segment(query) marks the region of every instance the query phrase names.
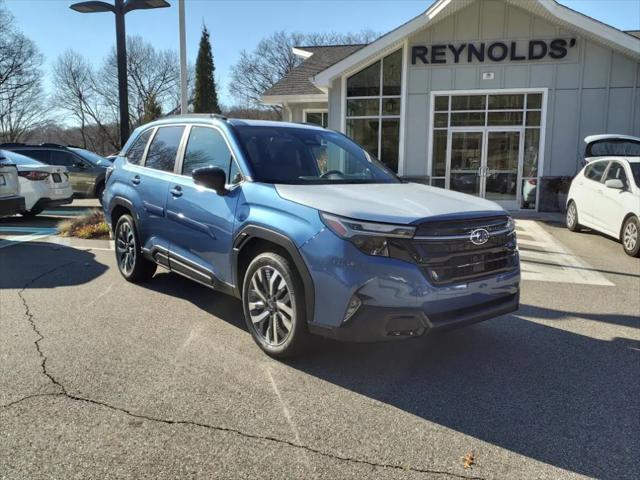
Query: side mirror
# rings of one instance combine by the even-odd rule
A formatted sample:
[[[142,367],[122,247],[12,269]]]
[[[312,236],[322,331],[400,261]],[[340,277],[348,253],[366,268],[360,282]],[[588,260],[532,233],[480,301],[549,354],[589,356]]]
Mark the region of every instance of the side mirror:
[[[213,190],[220,195],[224,195],[227,193],[226,184],[226,175],[225,171],[218,167],[210,166],[198,168],[192,172],[192,178],[196,184]]]
[[[73,166],[81,169],[85,169],[86,168],[86,164],[85,166],[84,162],[78,160],[73,163]]]
[[[619,179],[610,179],[605,181],[605,186],[609,188],[622,190],[623,188],[624,190],[624,183]]]

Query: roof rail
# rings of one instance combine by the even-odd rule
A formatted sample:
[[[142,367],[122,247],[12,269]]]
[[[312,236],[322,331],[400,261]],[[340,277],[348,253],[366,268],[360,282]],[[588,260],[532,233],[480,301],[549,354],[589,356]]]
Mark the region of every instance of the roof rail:
[[[52,148],[68,148],[64,145],[51,142],[45,142],[38,145],[33,145],[36,146]]]
[[[205,117],[219,119],[225,121],[229,119],[225,116],[220,114],[214,113],[189,113],[187,114],[181,114],[173,115],[173,117],[192,118],[207,118]],[[167,118],[169,117],[165,117],[163,118]]]
[[[26,144],[19,142],[8,142],[0,144],[0,148],[11,147],[19,146],[23,146]]]

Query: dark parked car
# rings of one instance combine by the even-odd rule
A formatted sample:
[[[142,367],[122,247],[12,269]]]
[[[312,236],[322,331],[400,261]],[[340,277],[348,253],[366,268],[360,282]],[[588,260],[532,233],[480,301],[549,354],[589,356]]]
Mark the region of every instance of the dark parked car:
[[[78,198],[97,198],[101,201],[105,183],[105,175],[107,167],[111,166],[111,162],[100,156],[88,150],[72,146],[65,146],[51,143],[35,144],[10,143],[0,145],[2,149],[10,150],[35,159],[46,164],[66,167],[69,174],[74,196]]]

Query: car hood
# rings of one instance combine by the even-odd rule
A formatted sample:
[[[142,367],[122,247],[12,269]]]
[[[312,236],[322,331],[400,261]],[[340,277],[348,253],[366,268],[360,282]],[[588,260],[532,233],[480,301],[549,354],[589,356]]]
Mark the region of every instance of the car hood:
[[[415,183],[396,183],[392,184],[349,184],[327,185],[276,185],[277,192],[282,198],[326,212],[351,218],[372,221],[407,224],[434,217],[447,216],[464,216],[468,215],[504,213],[504,209],[495,203],[481,198],[444,189]]]

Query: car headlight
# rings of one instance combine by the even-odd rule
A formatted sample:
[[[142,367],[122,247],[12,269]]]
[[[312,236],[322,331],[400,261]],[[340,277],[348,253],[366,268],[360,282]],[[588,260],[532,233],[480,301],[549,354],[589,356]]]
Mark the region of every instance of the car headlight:
[[[359,249],[367,254],[377,256],[389,256],[388,242],[388,238],[412,238],[415,233],[415,228],[411,226],[382,223],[361,221],[321,212],[320,216],[324,224],[334,233],[341,238],[350,241]]]
[[[510,216],[508,216],[507,219],[506,229],[511,232],[515,231],[515,224],[514,219]]]

